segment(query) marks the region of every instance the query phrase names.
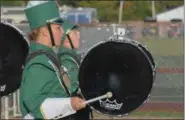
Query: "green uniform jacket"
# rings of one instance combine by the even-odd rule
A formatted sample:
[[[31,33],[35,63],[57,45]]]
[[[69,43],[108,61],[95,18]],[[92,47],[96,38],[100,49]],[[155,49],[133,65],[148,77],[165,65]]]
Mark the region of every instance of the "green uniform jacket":
[[[67,69],[66,73],[67,72],[70,79],[71,84],[70,89],[71,93],[72,93],[76,92],[74,91],[77,90],[79,86],[78,77],[79,68],[79,64],[80,60],[79,62],[76,51],[72,49],[64,48],[66,47],[61,47],[59,50],[59,56],[61,63],[62,66],[66,69]]]
[[[42,112],[41,105],[43,101],[47,98],[57,98],[68,97],[63,87],[60,83],[60,77],[58,77],[53,66],[54,64],[50,61],[48,57],[44,55],[38,55],[28,62],[25,67],[23,73],[22,77],[22,81],[20,89],[20,106],[23,116],[27,115],[28,113],[32,113],[35,118],[45,118],[43,113]],[[54,55],[55,55],[54,51],[50,48],[46,46],[36,43],[31,43],[29,52],[32,52],[40,49],[45,50]],[[72,61],[68,62],[67,59],[67,55],[63,63],[67,66],[71,66]],[[78,85],[74,82],[73,81],[71,86],[77,86]],[[70,86],[70,90],[74,89]],[[74,91],[69,91],[72,93]]]

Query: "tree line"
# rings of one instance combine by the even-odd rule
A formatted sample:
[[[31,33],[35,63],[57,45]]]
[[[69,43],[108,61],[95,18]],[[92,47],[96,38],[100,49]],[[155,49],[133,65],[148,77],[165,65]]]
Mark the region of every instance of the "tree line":
[[[96,8],[97,10],[98,18],[100,21],[109,22],[116,22],[118,21],[119,13],[120,1],[95,1],[97,0],[90,1],[72,0],[57,0],[60,6],[61,5],[65,4],[74,7],[89,7]],[[152,6],[151,1],[142,1],[135,0],[131,1],[124,1],[123,8],[122,16],[122,20],[142,20],[146,18],[147,17],[152,17]],[[169,0],[171,1],[164,0],[166,1],[155,1],[155,6],[156,14],[173,8],[184,5],[184,0],[173,1]],[[12,0],[0,0],[1,1],[1,5],[12,6],[19,6],[19,5],[23,6],[27,4],[28,0],[18,0],[20,1]]]

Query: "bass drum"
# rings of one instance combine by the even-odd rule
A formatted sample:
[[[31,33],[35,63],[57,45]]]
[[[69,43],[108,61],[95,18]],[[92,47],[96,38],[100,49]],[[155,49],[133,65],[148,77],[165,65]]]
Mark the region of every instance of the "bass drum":
[[[118,38],[113,36],[110,40],[103,41],[93,46],[86,54],[84,58],[81,63],[79,73],[79,82],[82,95],[87,100],[100,96],[110,91],[113,93],[113,97],[109,99],[105,99],[89,104],[90,107],[95,111],[105,114],[116,116],[121,116],[126,114],[134,110],[143,104],[147,99],[151,91],[153,84],[155,76],[155,63],[153,58],[149,51],[146,48],[136,41],[125,38],[123,40],[119,40]]]
[[[0,43],[0,97],[5,96],[15,91],[20,87],[21,81],[21,77],[23,69],[24,62],[28,53],[29,45],[29,44],[26,38],[22,32],[17,28],[14,26],[10,24],[5,22],[1,22],[0,25],[0,38],[1,36]]]

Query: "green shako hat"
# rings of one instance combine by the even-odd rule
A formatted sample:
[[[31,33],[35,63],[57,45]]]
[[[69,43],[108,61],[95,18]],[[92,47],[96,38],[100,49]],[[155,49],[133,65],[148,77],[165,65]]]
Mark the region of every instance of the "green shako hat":
[[[64,33],[67,34],[69,34],[71,30],[75,29],[76,27],[77,29],[77,25],[75,25],[71,23],[66,19],[63,19],[64,23],[63,22],[62,26],[64,30]]]
[[[73,30],[77,28],[78,28],[78,26],[71,23],[66,19],[63,19],[64,23],[62,25],[64,32],[64,34],[61,40],[62,40],[62,45],[63,43],[67,36],[68,38],[68,39],[73,50],[74,46],[70,37],[69,38],[69,33]]]
[[[64,29],[64,34],[62,38],[62,42],[63,41],[66,39],[66,35],[70,35],[68,34],[74,29],[78,28],[78,26],[69,22],[67,19],[63,19],[64,23],[62,25],[63,31]]]
[[[52,23],[61,24],[63,23],[63,19],[60,16],[59,10],[57,5],[55,1],[29,1],[29,2],[25,10],[24,9],[27,19],[28,19],[31,30],[41,27],[47,24],[48,23]]]

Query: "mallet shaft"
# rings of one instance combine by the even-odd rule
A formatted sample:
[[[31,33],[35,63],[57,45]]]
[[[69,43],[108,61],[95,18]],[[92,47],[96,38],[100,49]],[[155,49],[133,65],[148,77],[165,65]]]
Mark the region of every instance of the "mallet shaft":
[[[112,93],[111,92],[107,92],[106,94],[92,99],[85,101],[85,104],[88,104],[102,99],[107,98],[111,98],[112,97]]]

